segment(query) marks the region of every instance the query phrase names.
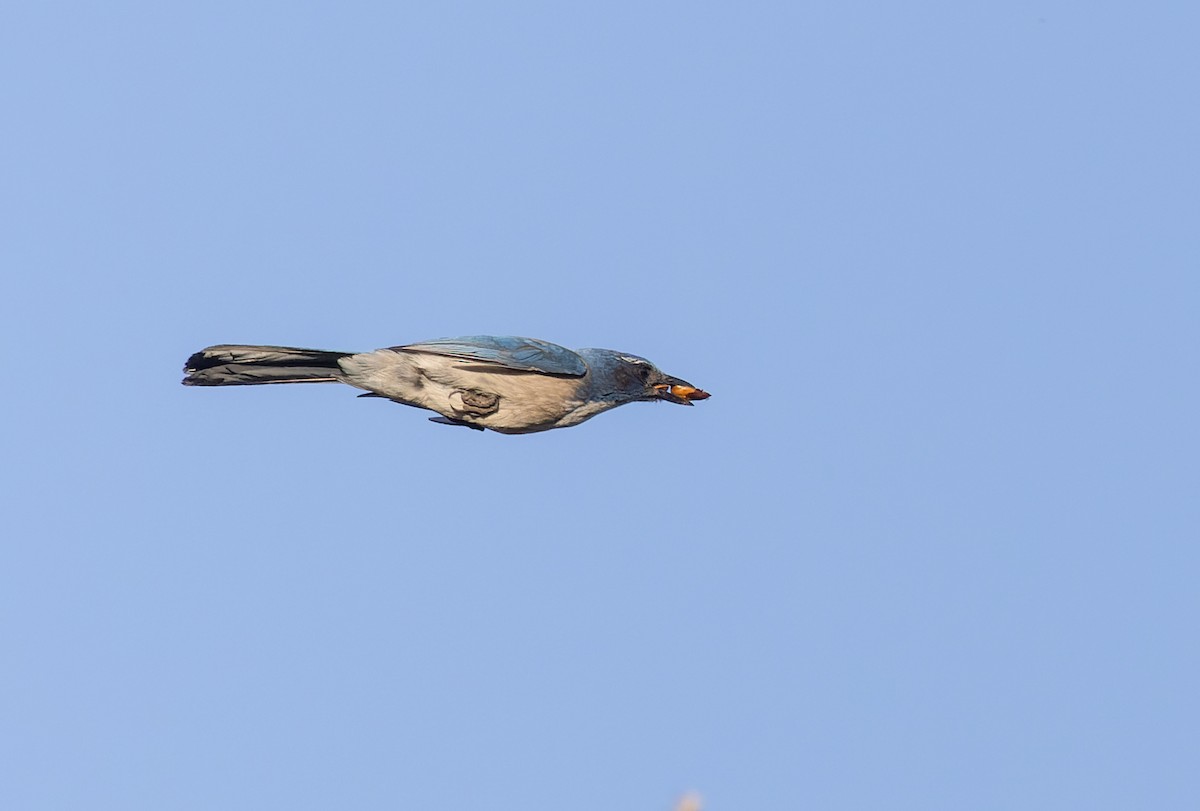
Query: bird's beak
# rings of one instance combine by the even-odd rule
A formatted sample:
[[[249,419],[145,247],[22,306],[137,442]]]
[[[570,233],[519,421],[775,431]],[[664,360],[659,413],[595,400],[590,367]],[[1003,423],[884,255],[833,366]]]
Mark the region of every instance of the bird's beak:
[[[694,400],[703,400],[709,398],[710,394],[693,386],[689,383],[681,379],[669,376],[664,376],[661,383],[654,385],[658,398],[681,405],[692,406]]]

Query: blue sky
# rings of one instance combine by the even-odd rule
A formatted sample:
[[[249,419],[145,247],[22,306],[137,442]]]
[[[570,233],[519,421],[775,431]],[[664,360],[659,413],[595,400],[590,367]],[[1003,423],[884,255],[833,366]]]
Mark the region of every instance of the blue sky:
[[[701,791],[710,809],[1184,808],[1199,794],[1197,464],[1200,123],[1196,9],[1185,3],[630,4],[172,3],[10,4],[1,12],[0,321],[6,382],[0,474],[7,530],[0,555],[0,807],[18,809],[667,809],[686,789]],[[338,386],[192,390],[177,385],[185,357],[212,342],[260,342],[355,350],[482,332],[633,351],[714,393],[696,408],[631,405],[569,430],[519,438],[452,429]]]

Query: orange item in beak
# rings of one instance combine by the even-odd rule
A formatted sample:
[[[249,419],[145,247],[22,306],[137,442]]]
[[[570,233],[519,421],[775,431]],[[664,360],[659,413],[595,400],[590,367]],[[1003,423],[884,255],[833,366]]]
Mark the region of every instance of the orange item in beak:
[[[660,385],[655,388],[666,389],[669,393],[686,400],[701,400],[709,398],[710,394],[697,388],[681,385]]]

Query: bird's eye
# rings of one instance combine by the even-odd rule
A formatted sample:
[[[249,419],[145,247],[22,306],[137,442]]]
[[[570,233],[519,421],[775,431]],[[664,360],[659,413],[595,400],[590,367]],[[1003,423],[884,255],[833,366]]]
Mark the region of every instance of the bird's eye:
[[[647,365],[639,365],[639,369],[638,373],[642,381],[645,382],[649,380],[652,373],[652,369]]]

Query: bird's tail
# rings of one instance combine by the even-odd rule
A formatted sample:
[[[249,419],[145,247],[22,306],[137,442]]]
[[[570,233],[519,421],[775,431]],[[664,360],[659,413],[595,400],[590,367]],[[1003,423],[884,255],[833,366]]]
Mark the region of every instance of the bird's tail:
[[[338,382],[340,369],[337,360],[354,353],[348,353],[274,346],[216,345],[204,349],[192,355],[186,362],[182,384],[192,386],[215,386],[313,382]]]

